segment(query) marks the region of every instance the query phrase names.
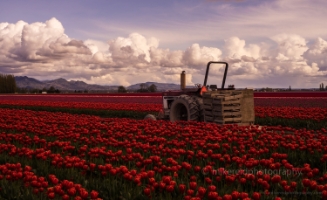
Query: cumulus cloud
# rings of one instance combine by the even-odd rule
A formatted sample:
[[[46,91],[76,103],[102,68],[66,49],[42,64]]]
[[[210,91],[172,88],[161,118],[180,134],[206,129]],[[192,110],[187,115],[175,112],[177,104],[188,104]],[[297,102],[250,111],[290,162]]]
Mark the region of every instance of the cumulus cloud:
[[[183,55],[183,51],[171,51],[168,49],[162,49],[152,48],[151,51],[151,56],[152,60],[151,62],[153,65],[165,67],[182,67],[183,65],[182,61]]]
[[[225,40],[224,53],[225,57],[226,55],[227,60],[233,63],[245,61],[246,62],[253,62],[260,57],[260,49],[259,45],[251,44],[247,47],[246,46],[245,40],[242,40],[237,37],[230,37],[229,39]]]
[[[141,35],[136,33],[131,33],[128,38],[126,38],[120,37],[109,42],[109,49],[112,54],[113,60],[119,62],[122,60],[129,60],[132,62],[137,62],[135,63],[144,62],[148,63],[151,62],[150,53],[150,49],[153,48],[157,48],[159,43],[155,38],[151,38],[147,40],[144,36]]]
[[[107,53],[109,53],[109,47],[108,43],[101,41],[93,40],[89,39],[84,41],[84,44],[89,48],[93,55],[98,52]]]
[[[206,64],[210,61],[227,61],[230,65],[226,84],[234,84],[238,87],[261,87],[263,83],[268,83],[272,86],[283,87],[290,85],[294,87],[312,87],[322,81],[314,79],[318,76],[327,76],[327,42],[321,38],[317,38],[310,46],[308,41],[299,35],[281,33],[270,37],[271,43],[248,44],[245,40],[236,36],[227,38],[222,48],[203,46],[197,43],[191,44],[188,48],[180,50],[173,50],[160,48],[158,38],[148,38],[136,32],[124,37],[110,38],[106,41],[99,41],[91,39],[83,41],[65,35],[65,30],[60,21],[54,18],[45,22],[27,23],[19,20],[16,24],[0,23],[0,72],[18,75],[24,75],[41,79],[49,79],[62,77],[68,79],[78,79],[89,83],[106,84],[119,84],[127,86],[131,84],[148,81],[167,82],[179,84],[180,78],[180,73],[185,70],[187,74],[187,84],[203,83]],[[222,79],[224,69],[221,65],[210,70],[211,75]]]
[[[314,64],[319,66],[320,71],[326,71],[327,69],[327,41],[326,41],[321,38],[317,38],[315,41],[304,54],[304,58],[308,61],[308,64],[312,65]]]
[[[189,66],[195,67],[204,66],[206,65],[208,61],[216,61],[221,59],[222,52],[218,48],[208,47],[200,47],[200,45],[198,44],[194,44],[186,50],[183,55],[183,63]]]
[[[280,58],[283,60],[297,61],[304,60],[302,56],[304,52],[308,50],[307,43],[305,39],[298,35],[283,34],[279,34],[270,38],[278,44],[278,48],[277,50],[278,54],[278,58],[276,59]]]

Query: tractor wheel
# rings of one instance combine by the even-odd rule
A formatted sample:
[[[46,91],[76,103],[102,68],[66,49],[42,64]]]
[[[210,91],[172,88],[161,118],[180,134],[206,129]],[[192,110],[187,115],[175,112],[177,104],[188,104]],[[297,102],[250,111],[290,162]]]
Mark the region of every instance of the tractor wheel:
[[[143,118],[146,120],[152,120],[156,121],[156,117],[152,114],[148,114]]]
[[[199,121],[203,122],[204,120],[204,111],[203,102],[203,98],[199,97],[197,97],[197,102],[199,106]]]
[[[170,111],[170,120],[171,122],[178,121],[198,121],[199,119],[199,105],[197,102],[197,101],[196,97],[194,97],[186,95],[181,95],[178,99],[174,100],[171,106]]]

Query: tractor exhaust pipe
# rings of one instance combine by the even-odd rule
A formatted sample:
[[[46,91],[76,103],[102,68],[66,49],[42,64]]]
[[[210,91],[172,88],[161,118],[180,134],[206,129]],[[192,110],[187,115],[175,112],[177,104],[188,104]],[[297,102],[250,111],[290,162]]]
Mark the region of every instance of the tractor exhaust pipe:
[[[185,71],[182,71],[181,76],[181,90],[185,89],[186,87],[186,76]]]

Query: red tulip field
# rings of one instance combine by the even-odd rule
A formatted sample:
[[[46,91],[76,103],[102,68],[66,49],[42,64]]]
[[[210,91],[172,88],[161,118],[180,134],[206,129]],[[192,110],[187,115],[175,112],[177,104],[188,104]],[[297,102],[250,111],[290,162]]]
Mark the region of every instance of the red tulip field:
[[[201,122],[179,122],[142,120],[146,113],[158,113],[162,108],[160,96],[58,95],[0,95],[0,199],[65,199],[69,200],[86,199],[120,200],[139,199],[179,200],[188,199],[224,200],[251,199],[327,199],[327,96],[279,96],[255,97],[256,126],[221,125]]]

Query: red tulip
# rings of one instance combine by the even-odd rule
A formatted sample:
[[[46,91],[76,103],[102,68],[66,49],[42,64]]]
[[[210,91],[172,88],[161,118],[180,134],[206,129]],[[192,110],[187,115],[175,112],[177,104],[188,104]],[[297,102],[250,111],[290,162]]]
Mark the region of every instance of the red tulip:
[[[55,197],[55,193],[53,192],[49,193],[47,194],[49,195],[47,195],[49,199],[54,199]]]
[[[252,194],[252,198],[255,200],[259,200],[261,195],[259,194],[261,193],[255,192]]]
[[[198,189],[198,193],[201,197],[202,196],[206,193],[206,189],[203,187],[199,187]]]
[[[180,193],[184,193],[186,188],[186,185],[184,184],[180,184],[179,187],[179,191]]]
[[[145,188],[144,191],[143,191],[146,196],[150,196],[151,193],[151,189],[149,188]]]
[[[279,183],[281,181],[281,177],[278,175],[274,175],[271,179],[272,182],[275,183]]]
[[[197,187],[197,183],[195,182],[190,182],[189,185],[190,185],[190,189],[195,190]]]
[[[227,194],[223,196],[223,200],[232,200],[232,196]]]
[[[194,194],[194,190],[190,189],[187,190],[187,195],[192,196]]]
[[[174,191],[174,185],[167,185],[166,187],[166,191],[170,193]]]
[[[232,198],[234,199],[238,199],[240,197],[240,193],[237,191],[233,191],[231,194]]]
[[[216,186],[214,185],[210,185],[209,187],[208,185],[208,190],[213,192],[216,191]]]

